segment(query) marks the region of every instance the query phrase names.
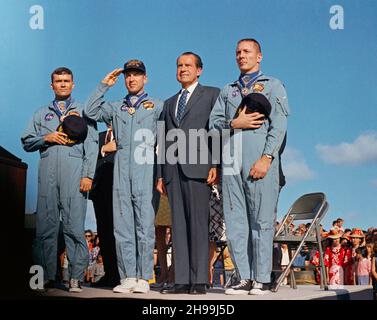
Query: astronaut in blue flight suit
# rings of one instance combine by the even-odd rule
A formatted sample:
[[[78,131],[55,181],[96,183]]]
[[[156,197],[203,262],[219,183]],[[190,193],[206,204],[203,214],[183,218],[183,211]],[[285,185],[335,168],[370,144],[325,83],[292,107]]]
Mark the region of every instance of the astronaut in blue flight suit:
[[[116,244],[117,260],[121,283],[113,289],[114,292],[123,293],[145,293],[149,292],[148,280],[153,278],[153,254],[155,239],[154,223],[155,211],[152,201],[154,192],[155,156],[155,149],[157,129],[157,124],[163,105],[162,101],[151,98],[144,90],[147,79],[145,65],[139,60],[131,60],[124,64],[124,69],[116,69],[105,77],[90,97],[85,110],[87,114],[91,119],[112,124],[113,131],[117,146],[114,162],[113,206],[114,222],[114,233]],[[105,102],[103,96],[116,81],[120,73],[124,73],[125,83],[128,93],[124,99],[114,102]]]
[[[234,146],[242,146],[242,153],[231,148],[228,154],[223,153],[223,200],[225,221],[228,241],[234,261],[240,274],[240,283],[226,290],[225,294],[248,294],[261,295],[269,292],[267,285],[271,280],[273,238],[277,203],[280,189],[279,182],[279,151],[286,133],[289,110],[287,96],[283,85],[279,80],[265,75],[260,71],[260,63],[262,59],[262,53],[259,43],[254,39],[243,39],[238,42],[236,52],[236,58],[241,74],[238,81],[228,84],[223,88],[210,116],[210,129],[222,130],[227,129],[231,130],[230,140]],[[241,102],[242,98],[252,93],[263,95],[262,97],[270,107],[270,114],[256,112],[248,113],[246,106],[241,112],[236,114]],[[232,170],[228,170],[227,165],[234,166]],[[236,144],[239,140],[243,144]]]
[[[57,267],[57,245],[60,220],[63,224],[63,231],[69,263],[70,275],[70,292],[82,292],[80,283],[83,279],[88,262],[88,249],[84,234],[84,227],[87,201],[86,196],[91,187],[96,165],[98,149],[98,136],[94,122],[87,120],[87,134],[85,140],[70,141],[67,134],[57,129],[67,115],[74,114],[83,117],[83,105],[71,99],[71,93],[74,87],[72,71],[62,66],[51,73],[51,87],[55,94],[55,100],[48,105],[37,110],[21,138],[24,150],[30,152],[39,151],[40,155],[38,183],[38,196],[36,222],[36,236],[33,249],[36,262],[44,268],[44,289],[54,286]]]

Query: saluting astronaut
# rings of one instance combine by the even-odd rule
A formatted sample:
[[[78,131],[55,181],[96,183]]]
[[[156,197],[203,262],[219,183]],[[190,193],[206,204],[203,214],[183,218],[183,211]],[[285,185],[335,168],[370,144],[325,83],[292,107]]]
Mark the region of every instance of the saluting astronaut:
[[[90,97],[86,107],[86,112],[91,119],[112,124],[114,136],[117,143],[117,150],[115,155],[114,164],[113,202],[114,224],[114,232],[116,243],[117,260],[121,283],[113,289],[114,292],[123,293],[145,293],[149,292],[148,280],[153,278],[153,254],[155,239],[154,223],[155,211],[152,201],[154,189],[155,157],[155,149],[157,129],[157,124],[163,105],[162,101],[151,98],[144,90],[147,78],[145,65],[139,60],[131,60],[124,64],[124,69],[115,69],[104,78]],[[103,96],[107,91],[114,84],[121,73],[124,73],[125,83],[128,93],[124,99],[114,102],[105,102]]]

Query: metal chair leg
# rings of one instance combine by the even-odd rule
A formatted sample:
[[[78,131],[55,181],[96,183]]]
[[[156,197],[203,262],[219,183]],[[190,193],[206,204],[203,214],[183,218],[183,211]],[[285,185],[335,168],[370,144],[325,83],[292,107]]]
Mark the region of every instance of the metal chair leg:
[[[320,255],[320,273],[321,279],[320,284],[320,288],[325,290],[326,291],[328,290],[327,279],[326,275],[326,271],[324,263],[323,254],[323,250],[321,240],[321,236],[319,231],[319,227],[317,224],[316,229],[316,235],[318,243],[318,247]]]

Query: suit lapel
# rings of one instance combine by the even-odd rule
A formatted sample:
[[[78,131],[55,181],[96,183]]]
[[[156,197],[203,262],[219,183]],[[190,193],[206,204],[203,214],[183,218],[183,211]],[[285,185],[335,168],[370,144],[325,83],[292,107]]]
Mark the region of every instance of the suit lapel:
[[[174,97],[174,98],[169,106],[168,105],[171,118],[176,127],[178,127],[178,123],[175,114],[175,109],[177,102],[179,94],[179,91]]]
[[[99,135],[99,142],[98,144],[100,149],[103,145],[104,147],[106,135],[107,131],[103,132],[102,131]]]
[[[200,98],[203,92],[203,87],[199,84],[198,84],[191,96],[185,108],[181,121],[181,123],[183,122],[185,117],[192,108],[197,102]]]

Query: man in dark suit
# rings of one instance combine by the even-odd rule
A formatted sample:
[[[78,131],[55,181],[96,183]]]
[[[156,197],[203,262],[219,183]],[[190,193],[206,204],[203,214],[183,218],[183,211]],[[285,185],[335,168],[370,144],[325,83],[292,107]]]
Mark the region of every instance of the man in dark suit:
[[[90,194],[90,198],[93,202],[97,224],[97,230],[100,241],[101,253],[103,260],[105,275],[93,286],[98,286],[113,287],[118,284],[120,280],[117,265],[115,243],[113,228],[113,210],[112,199],[113,181],[114,157],[116,149],[116,145],[111,126],[109,126],[107,131],[99,133],[99,151],[96,170],[93,184],[93,188]]]
[[[179,92],[165,102],[160,119],[165,125],[163,137],[159,141],[159,163],[163,162],[158,168],[157,190],[163,195],[167,193],[172,213],[173,247],[175,254],[175,286],[164,289],[160,293],[180,293],[205,294],[208,281],[208,236],[210,185],[215,182],[217,175],[216,165],[212,165],[211,154],[207,135],[209,116],[219,94],[220,90],[217,88],[199,85],[198,80],[202,72],[202,60],[197,54],[190,52],[185,52],[177,58],[177,79],[183,87]],[[189,131],[197,133],[201,141],[205,141],[205,145],[192,145],[189,141]],[[174,142],[166,136],[178,131],[177,136],[178,140]],[[177,148],[173,154],[168,151],[172,149]],[[186,144],[181,141],[183,133]]]

